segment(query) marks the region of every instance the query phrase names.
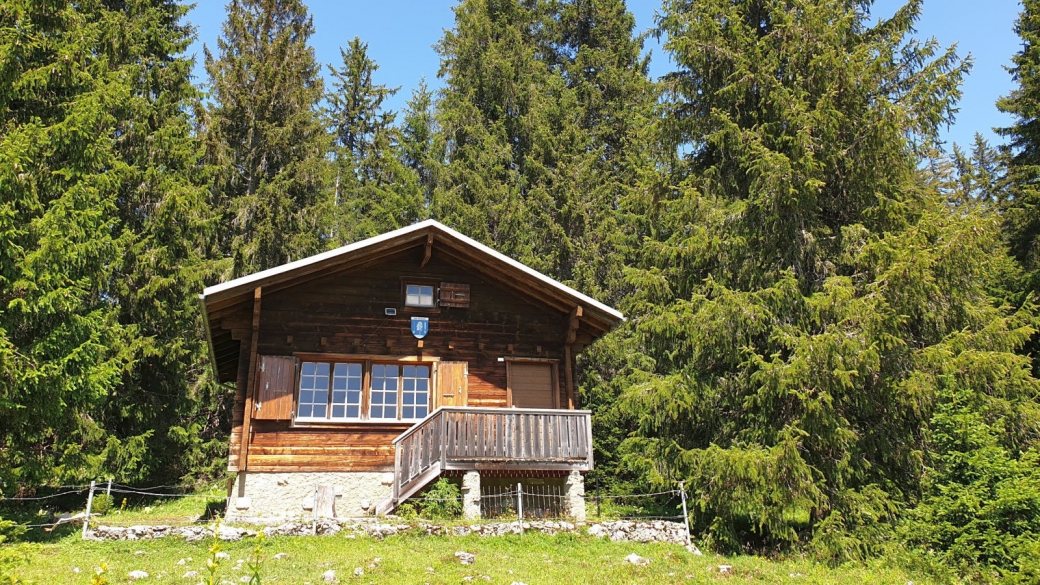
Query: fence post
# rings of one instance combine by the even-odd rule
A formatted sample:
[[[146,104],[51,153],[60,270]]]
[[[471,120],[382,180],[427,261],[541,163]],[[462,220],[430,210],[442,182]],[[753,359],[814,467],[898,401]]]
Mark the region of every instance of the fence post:
[[[110,497],[112,486],[112,480],[111,477],[108,481],[106,491],[106,496]]]
[[[601,520],[601,509],[600,504],[601,500],[600,493],[600,489],[599,474],[597,470],[596,475],[596,502],[597,516],[597,520]]]
[[[687,498],[684,486],[684,481],[680,481],[679,484],[681,495],[682,506],[684,523],[686,531],[686,545],[691,545],[691,538],[687,506]]]
[[[522,499],[523,495],[522,488],[522,484],[518,482],[517,486],[518,506],[518,522],[521,534],[523,533],[523,506]]]
[[[82,538],[86,539],[90,517],[95,486],[95,482],[93,479],[90,484],[89,492],[83,524],[82,533]]]
[[[316,531],[318,508],[318,497],[319,489],[316,485],[314,496],[312,511],[313,522],[312,527],[312,534],[316,536]]]

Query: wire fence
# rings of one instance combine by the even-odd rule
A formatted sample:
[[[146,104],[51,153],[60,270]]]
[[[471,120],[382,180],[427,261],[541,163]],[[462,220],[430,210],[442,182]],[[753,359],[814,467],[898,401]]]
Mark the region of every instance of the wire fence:
[[[85,512],[52,517],[50,521],[20,524],[27,528],[42,528],[49,531],[63,524],[82,523],[82,533],[86,536],[90,520],[98,512],[116,511],[106,516],[105,525],[119,527],[149,525],[177,527],[204,526],[223,515],[227,496],[222,490],[200,493],[194,491],[196,486],[182,485],[164,485],[140,487],[109,481],[102,483],[92,481],[89,485],[51,486],[45,489],[64,489],[54,493],[28,496],[0,497],[0,505],[10,502],[20,504],[70,502],[61,498],[77,500],[85,505]],[[480,515],[486,519],[523,522],[566,518],[574,515],[565,485],[557,483],[493,484],[482,485],[479,499]],[[586,517],[596,520],[667,521],[684,524],[689,543],[689,527],[686,492],[681,482],[677,489],[646,493],[602,494],[597,486],[592,494],[585,494]],[[178,515],[170,513],[150,518],[140,513],[128,513],[125,518],[119,515],[132,499],[135,506],[174,500],[207,500],[206,510],[200,515],[195,508]],[[318,499],[316,491],[313,520],[317,532],[318,512]],[[419,502],[443,502],[447,498],[430,498],[419,496]],[[63,508],[74,510],[79,507],[74,504]],[[31,493],[31,490],[23,489],[15,493]],[[104,504],[95,508],[95,499]],[[123,501],[117,510],[117,498]],[[257,521],[270,520],[257,517]],[[81,498],[86,493],[85,503]],[[236,520],[245,520],[236,515]]]

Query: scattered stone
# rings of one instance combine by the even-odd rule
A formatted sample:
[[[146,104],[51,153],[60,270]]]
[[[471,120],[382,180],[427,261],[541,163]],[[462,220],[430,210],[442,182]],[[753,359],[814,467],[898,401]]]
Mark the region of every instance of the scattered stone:
[[[624,558],[625,561],[636,566],[645,566],[650,564],[650,560],[646,558],[642,557],[635,553],[631,553],[631,554]]]
[[[215,558],[223,560],[228,560],[230,559],[230,555],[228,553],[220,551],[215,554]]]
[[[691,553],[696,556],[703,556],[703,554],[696,545],[691,543],[685,547],[687,551]]]
[[[252,577],[244,575],[243,576],[239,578],[239,582],[244,583],[249,583]]]
[[[476,558],[475,554],[462,551],[455,552],[456,559],[462,564],[467,565],[471,565],[475,562]]]
[[[519,522],[500,522],[462,526],[448,526],[420,521],[415,524],[401,523],[399,519],[389,518],[347,519],[324,518],[317,521],[289,521],[260,528],[265,536],[333,535],[344,531],[346,538],[355,538],[361,534],[380,539],[411,530],[418,530],[428,535],[459,535],[500,536],[508,534],[519,534],[525,531],[536,531],[551,535],[567,532],[577,532],[586,527],[589,535],[609,539],[616,542],[659,542],[685,545],[687,536],[684,524],[664,521],[607,521],[582,525],[564,521],[531,521],[523,523],[523,529]],[[196,525],[183,527],[157,525],[122,527],[99,526],[96,530],[88,531],[88,538],[95,540],[122,540],[129,541],[178,536],[190,542],[202,541],[213,537],[217,527]],[[256,536],[257,530],[225,525],[220,527],[215,536],[226,541],[236,541]]]
[[[330,569],[323,573],[322,578],[325,583],[332,583],[336,582],[336,576],[335,571]]]
[[[72,571],[77,574],[81,572],[81,569],[78,567],[73,567]]]
[[[177,561],[176,565],[180,566],[184,566],[186,564],[186,560],[183,558],[182,558]]]
[[[273,556],[273,559],[280,559],[287,558],[288,554],[284,552],[280,552],[282,553],[278,553]]]
[[[526,583],[515,581],[510,584],[512,585],[526,585]]]
[[[354,569],[354,574],[356,577],[360,577],[364,575],[364,570],[360,567],[358,567]]]
[[[733,570],[733,566],[724,564],[718,566],[718,572],[721,574],[731,574]]]
[[[195,579],[199,577],[199,573],[197,571],[191,570],[193,571],[187,571],[182,577],[182,579]]]
[[[150,576],[147,572],[139,570],[135,570],[128,573],[128,577],[131,581],[146,578]]]
[[[146,554],[146,552],[142,550],[138,550],[133,553],[135,555],[142,555]]]

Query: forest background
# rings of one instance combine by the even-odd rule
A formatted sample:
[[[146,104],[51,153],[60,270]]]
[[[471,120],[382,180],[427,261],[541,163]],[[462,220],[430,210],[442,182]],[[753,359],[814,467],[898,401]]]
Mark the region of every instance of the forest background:
[[[686,483],[695,494],[690,518],[702,542],[721,551],[805,551],[831,563],[855,561],[898,549],[932,571],[976,579],[1000,576],[1028,583],[1040,577],[1040,393],[1036,305],[1040,282],[1040,125],[1040,0],[1026,0],[1016,30],[1024,44],[1012,58],[1015,88],[997,104],[1013,121],[994,146],[980,138],[968,148],[943,151],[938,132],[953,120],[969,60],[913,33],[922,0],[911,0],[889,18],[871,18],[871,0],[665,0],[652,34],[663,40],[672,71],[653,80],[631,15],[621,0],[463,0],[439,44],[441,90],[418,87],[400,112],[383,107],[396,90],[384,85],[362,39],[347,42],[337,63],[320,64],[308,42],[315,24],[300,0],[232,0],[218,43],[204,52],[205,82],[193,85],[186,6],[165,0],[9,0],[0,7],[0,486],[6,496],[23,488],[111,477],[123,482],[205,481],[223,475],[233,389],[213,382],[196,295],[205,287],[432,217],[625,312],[629,321],[580,356],[581,404],[593,409],[598,480],[616,491]]]

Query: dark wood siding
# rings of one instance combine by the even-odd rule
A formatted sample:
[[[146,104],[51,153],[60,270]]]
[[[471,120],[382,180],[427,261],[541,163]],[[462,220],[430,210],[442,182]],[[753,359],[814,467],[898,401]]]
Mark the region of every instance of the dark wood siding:
[[[566,314],[512,292],[440,257],[435,246],[430,261],[420,269],[423,253],[421,248],[399,253],[376,264],[322,276],[279,290],[264,290],[259,321],[258,355],[291,357],[297,354],[323,354],[438,358],[446,362],[466,362],[468,366],[468,405],[478,407],[508,407],[506,362],[498,358],[523,357],[559,360],[563,358]],[[293,427],[289,420],[255,420],[250,429],[248,467],[249,471],[393,471],[394,459],[392,440],[411,424],[341,423],[315,427]],[[404,308],[401,281],[410,278],[469,285],[469,307]],[[237,471],[245,396],[243,366],[240,370],[229,469]],[[212,326],[234,331],[236,339],[249,339],[252,315],[243,311],[222,315]],[[421,343],[410,333],[411,316],[429,317],[429,332]],[[386,308],[397,309],[397,316],[385,315]],[[263,410],[269,397],[261,399]]]

